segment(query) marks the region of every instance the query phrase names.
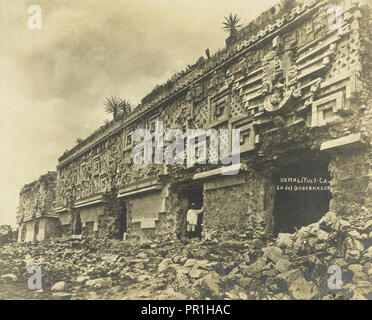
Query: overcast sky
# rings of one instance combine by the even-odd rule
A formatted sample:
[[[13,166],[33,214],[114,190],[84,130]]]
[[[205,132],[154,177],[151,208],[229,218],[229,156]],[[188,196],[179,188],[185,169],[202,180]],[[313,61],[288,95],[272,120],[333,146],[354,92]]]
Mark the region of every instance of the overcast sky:
[[[31,182],[49,170],[55,170],[57,159],[64,151],[74,146],[77,138],[85,138],[104,122],[103,104],[106,97],[113,94],[129,99],[136,104],[158,84],[162,84],[173,74],[184,69],[186,65],[194,63],[209,48],[212,54],[219,48],[223,48],[226,35],[221,29],[221,20],[231,12],[237,13],[245,24],[263,11],[276,4],[276,0],[84,0],[0,0],[0,34],[1,38],[0,57],[0,176],[1,182],[0,203],[0,224],[14,224],[19,193],[24,184]],[[42,10],[42,30],[31,30],[26,26],[30,15],[27,10],[30,5],[39,5]]]

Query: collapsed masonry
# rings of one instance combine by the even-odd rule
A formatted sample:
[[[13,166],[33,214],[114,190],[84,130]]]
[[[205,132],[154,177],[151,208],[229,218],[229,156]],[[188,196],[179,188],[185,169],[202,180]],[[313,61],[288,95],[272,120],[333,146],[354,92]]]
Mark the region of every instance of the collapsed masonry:
[[[9,225],[0,225],[0,246],[5,245],[5,244],[17,241],[17,229],[13,228]]]
[[[133,239],[168,239],[186,234],[186,212],[192,201],[204,207],[203,238],[262,240],[282,232],[290,232],[319,220],[328,210],[340,215],[355,215],[371,208],[372,173],[371,140],[372,125],[371,74],[371,7],[361,1],[343,0],[334,5],[334,1],[296,1],[286,0],[261,15],[238,33],[234,39],[229,39],[227,47],[208,59],[201,59],[186,71],[176,75],[164,85],[156,87],[126,119],[113,121],[61,156],[57,168],[57,177],[25,188],[21,193],[19,241],[41,240],[53,236],[79,234],[90,236]],[[228,129],[230,150],[232,129],[240,129],[240,173],[235,176],[221,176],[221,165],[135,165],[132,159],[134,144],[132,133],[138,128],[147,128],[153,135],[156,120],[163,121],[164,129],[180,129],[185,133],[188,128],[207,129]],[[48,200],[55,196],[54,203]]]

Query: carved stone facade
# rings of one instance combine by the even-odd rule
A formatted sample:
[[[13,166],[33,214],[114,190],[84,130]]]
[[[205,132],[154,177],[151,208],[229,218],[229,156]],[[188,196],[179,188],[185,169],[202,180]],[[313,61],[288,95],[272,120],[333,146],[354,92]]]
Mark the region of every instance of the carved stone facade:
[[[352,214],[371,207],[371,161],[370,130],[372,102],[369,97],[371,81],[370,72],[370,7],[360,1],[345,0],[337,1],[338,10],[334,9],[334,1],[284,1],[259,17],[238,33],[236,40],[207,60],[201,59],[186,71],[175,76],[164,85],[156,87],[125,120],[115,121],[60,157],[57,169],[56,203],[55,212],[61,222],[63,234],[107,235],[132,239],[157,238],[169,238],[185,233],[185,212],[197,192],[204,206],[204,226],[203,235],[207,238],[217,234],[221,238],[239,238],[261,239],[269,236],[275,231],[280,212],[284,210],[309,210],[306,198],[297,208],[288,209],[284,204],[285,200],[276,189],[278,179],[290,173],[296,174],[293,168],[301,168],[301,174],[316,175],[318,168],[326,169],[323,175],[329,175],[331,191],[323,198],[329,204],[311,209],[323,213],[329,208],[339,214]],[[229,135],[225,137],[231,149],[232,129],[240,129],[240,173],[235,177],[221,176],[221,164],[191,165],[134,165],[132,155],[135,144],[132,135],[135,129],[148,129],[154,136],[156,120],[163,121],[164,129],[180,129],[186,137],[186,129],[228,129]],[[307,172],[304,164],[310,161],[312,169]],[[170,144],[165,141],[164,149]]]
[[[43,175],[37,180],[29,184],[24,186],[20,193],[20,199],[17,216],[17,223],[19,224],[18,239],[19,242],[24,242],[41,241],[46,239],[60,236],[59,229],[59,220],[54,211],[55,192],[56,182],[56,172],[48,172],[47,174]]]

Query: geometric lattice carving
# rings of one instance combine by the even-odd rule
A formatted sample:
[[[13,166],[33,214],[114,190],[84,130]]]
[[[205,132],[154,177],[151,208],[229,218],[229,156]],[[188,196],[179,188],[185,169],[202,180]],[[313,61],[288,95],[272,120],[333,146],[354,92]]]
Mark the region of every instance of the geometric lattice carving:
[[[333,94],[326,97],[313,102],[312,105],[312,110],[311,127],[316,127],[323,126],[333,121],[336,117],[335,112],[338,110],[343,108],[343,92],[339,92],[334,94]]]
[[[133,131],[131,130],[127,130],[123,135],[123,151],[131,150],[133,147]]]
[[[214,127],[228,120],[230,112],[229,111],[229,91],[225,90],[221,92],[221,93],[214,97],[210,99],[210,119],[211,127]]]
[[[241,153],[248,152],[254,150],[255,150],[255,145],[257,141],[258,137],[259,136],[256,137],[255,131],[254,127],[250,121],[249,123],[245,117],[244,119],[238,120],[232,123],[232,129],[236,129],[240,130],[240,151]]]

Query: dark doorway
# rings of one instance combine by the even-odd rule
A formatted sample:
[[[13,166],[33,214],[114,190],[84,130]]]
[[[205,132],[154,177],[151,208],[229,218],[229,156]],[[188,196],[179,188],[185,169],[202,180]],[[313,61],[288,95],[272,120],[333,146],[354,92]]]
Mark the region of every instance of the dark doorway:
[[[188,210],[195,210],[200,211],[203,207],[203,185],[199,184],[191,184],[185,191],[185,195],[188,201]],[[191,229],[187,230],[187,237],[190,239],[197,238],[201,239],[202,231],[203,216],[203,212],[202,212],[197,215],[197,222],[195,227]],[[187,225],[186,223],[186,227],[187,229]]]
[[[189,206],[193,203],[195,203],[197,208],[197,209],[201,209],[203,206],[203,186],[198,184],[194,184],[196,185],[192,185],[188,188],[185,191],[186,198],[188,199],[189,205]]]
[[[83,237],[85,238],[92,237],[94,233],[94,221],[88,221],[84,223],[86,224],[85,225],[83,233]]]
[[[124,200],[120,200],[120,211],[118,217],[118,231],[117,238],[119,239],[123,239],[124,234],[127,230],[126,211],[127,213],[125,201]]]
[[[39,228],[39,219],[36,219],[34,223],[34,241],[37,241],[38,240]]]
[[[21,240],[22,242],[25,241],[27,231],[26,224],[23,224],[21,228]]]
[[[77,213],[76,217],[75,226],[74,234],[79,235],[82,233],[82,225],[80,215],[80,213]]]
[[[275,177],[275,185],[276,189],[275,194],[274,219],[275,223],[274,228],[275,235],[282,233],[292,233],[299,229],[303,226],[307,226],[320,220],[324,214],[329,211],[329,204],[332,197],[329,187],[331,178],[328,169],[329,159],[326,155],[309,154],[305,160],[294,162],[283,167],[279,174]]]

